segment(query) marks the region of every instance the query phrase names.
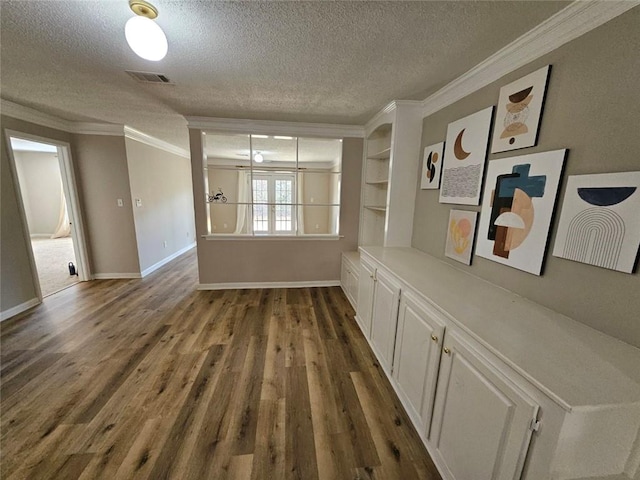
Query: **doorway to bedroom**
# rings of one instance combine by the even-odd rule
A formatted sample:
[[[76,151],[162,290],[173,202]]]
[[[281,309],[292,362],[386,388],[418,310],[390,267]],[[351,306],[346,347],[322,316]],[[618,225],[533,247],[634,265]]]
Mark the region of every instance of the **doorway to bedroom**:
[[[22,202],[22,208],[32,254],[32,259],[37,276],[41,297],[49,296],[80,281],[81,261],[76,249],[74,235],[74,214],[70,199],[72,185],[70,185],[64,171],[64,158],[68,153],[67,147],[11,136],[10,141],[14,162],[16,178]]]

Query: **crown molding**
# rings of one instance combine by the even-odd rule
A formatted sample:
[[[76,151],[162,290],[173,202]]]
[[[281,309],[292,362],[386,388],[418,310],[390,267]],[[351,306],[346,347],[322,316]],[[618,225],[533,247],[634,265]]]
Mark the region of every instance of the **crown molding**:
[[[422,103],[422,118],[426,117],[490,84],[506,75],[596,28],[640,4],[639,0],[608,1],[598,0],[577,0],[492,55],[426,99]]]
[[[399,110],[408,108],[421,109],[423,105],[423,101],[405,100],[394,100],[388,104],[366,123],[364,129],[367,137],[382,124],[387,123],[392,123],[395,119],[394,115]]]
[[[125,137],[165,151],[179,156],[185,158],[190,159],[190,153],[186,150],[147,134],[138,130],[132,128],[125,125],[124,128],[124,135]]]
[[[0,112],[4,115],[32,123],[50,128],[72,133],[73,129],[73,122],[68,121],[51,115],[40,112],[36,110],[4,99],[0,99]]]
[[[4,99],[0,99],[0,112],[4,115],[24,121],[74,134],[119,136],[123,136],[177,155],[186,158],[190,158],[190,153],[186,150],[125,125],[106,123],[76,122],[68,121]]]
[[[298,135],[302,136],[306,135],[320,137],[355,137],[360,138],[364,137],[364,130],[363,126],[355,125],[348,125],[290,122],[258,120],[185,116],[189,129],[214,130],[219,132],[248,133],[278,135]]]
[[[126,126],[117,124],[97,123],[77,122],[72,125],[73,133],[79,134],[96,135],[101,135],[124,136]]]

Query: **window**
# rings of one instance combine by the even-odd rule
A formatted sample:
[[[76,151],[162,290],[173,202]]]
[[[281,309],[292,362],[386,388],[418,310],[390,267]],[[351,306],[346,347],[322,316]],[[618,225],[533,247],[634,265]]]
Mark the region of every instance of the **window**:
[[[342,140],[333,138],[302,138],[287,136],[277,136],[242,134],[223,134],[210,132],[205,134],[205,185],[207,196],[209,231],[211,235],[226,234],[249,236],[338,236],[340,202]]]
[[[293,212],[294,208],[293,197],[294,175],[262,174],[253,175],[252,185],[253,197],[253,232],[263,234],[291,234],[295,232]]]

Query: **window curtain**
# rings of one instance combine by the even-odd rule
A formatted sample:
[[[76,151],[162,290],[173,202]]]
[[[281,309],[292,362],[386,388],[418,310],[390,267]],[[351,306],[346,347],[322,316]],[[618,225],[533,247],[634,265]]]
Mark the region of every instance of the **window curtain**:
[[[304,205],[304,174],[298,171],[297,180],[297,218],[298,234],[304,234]]]
[[[66,199],[64,193],[64,189],[62,184],[62,180],[60,180],[60,208],[58,224],[54,232],[51,236],[52,239],[66,237],[70,236],[71,232],[70,223],[67,207]]]
[[[235,229],[234,234],[240,234],[247,233],[247,217],[248,203],[250,203],[250,172],[240,170],[238,173],[238,198],[236,226]]]

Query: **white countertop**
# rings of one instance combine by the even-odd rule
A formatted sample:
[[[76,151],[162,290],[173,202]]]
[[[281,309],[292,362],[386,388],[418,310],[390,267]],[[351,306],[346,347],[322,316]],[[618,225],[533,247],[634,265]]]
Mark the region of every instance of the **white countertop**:
[[[456,268],[441,260],[411,248],[360,247],[361,252],[371,257],[435,306],[461,328],[467,332],[561,406],[567,410],[590,406],[640,402],[640,349],[634,347],[504,289]]]

